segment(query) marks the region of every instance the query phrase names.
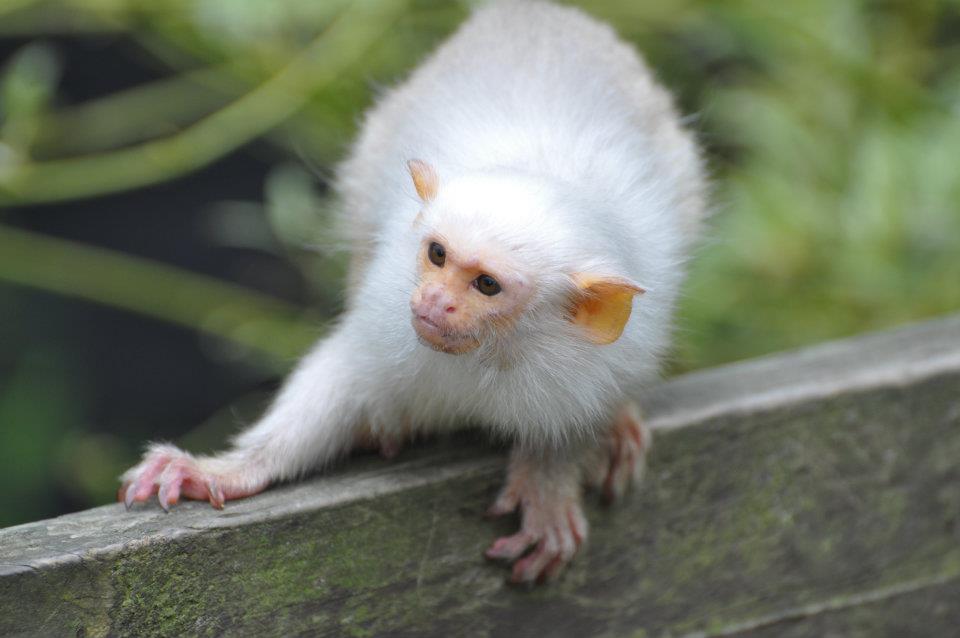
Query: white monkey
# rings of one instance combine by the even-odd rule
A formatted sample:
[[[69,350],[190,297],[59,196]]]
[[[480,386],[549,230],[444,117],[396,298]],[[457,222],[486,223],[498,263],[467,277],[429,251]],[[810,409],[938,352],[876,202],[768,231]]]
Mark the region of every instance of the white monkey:
[[[635,53],[606,26],[576,10],[538,1],[498,1],[478,10],[401,85],[386,93],[367,115],[359,139],[337,174],[342,216],[354,248],[347,310],[333,330],[301,361],[261,420],[237,437],[226,452],[198,458],[169,445],[151,445],[141,463],[124,474],[120,496],[129,505],[157,494],[164,509],[184,497],[209,500],[214,506],[261,491],[273,482],[297,478],[364,441],[375,440],[391,455],[407,434],[472,423],[513,442],[506,483],[490,512],[522,511],[521,531],[493,542],[487,556],[513,562],[513,580],[528,582],[555,576],[588,535],[581,504],[581,484],[594,483],[614,499],[639,475],[651,440],[630,397],[653,379],[669,339],[671,315],[688,255],[705,211],[706,181],[695,141],[683,128],[669,96]]]

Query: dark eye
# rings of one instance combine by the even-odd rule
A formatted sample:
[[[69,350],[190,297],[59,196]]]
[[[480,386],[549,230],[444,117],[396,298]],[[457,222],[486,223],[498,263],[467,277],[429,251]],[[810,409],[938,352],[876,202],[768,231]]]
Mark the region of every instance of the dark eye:
[[[481,275],[474,280],[476,288],[483,294],[489,296],[493,296],[501,292],[501,288],[498,282],[493,278],[488,275]]]
[[[442,245],[436,242],[432,242],[429,247],[428,252],[428,256],[431,262],[438,267],[442,267],[445,262],[445,250]]]

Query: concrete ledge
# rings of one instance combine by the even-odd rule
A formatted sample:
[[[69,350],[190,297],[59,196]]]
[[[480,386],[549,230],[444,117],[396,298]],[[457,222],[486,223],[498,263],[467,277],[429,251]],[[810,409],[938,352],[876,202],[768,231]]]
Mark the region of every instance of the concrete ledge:
[[[758,636],[952,634],[960,622],[960,418],[960,316],[687,375],[660,385],[643,400],[657,439],[645,487],[619,508],[588,507],[593,530],[590,543],[560,583],[531,592],[508,587],[503,568],[483,561],[480,554],[496,534],[509,531],[515,522],[486,522],[480,516],[500,485],[504,457],[465,438],[418,447],[389,464],[370,458],[353,459],[341,471],[232,504],[220,513],[199,502],[177,508],[169,516],[153,505],[127,513],[117,504],[0,531],[0,635],[483,635],[639,635]]]

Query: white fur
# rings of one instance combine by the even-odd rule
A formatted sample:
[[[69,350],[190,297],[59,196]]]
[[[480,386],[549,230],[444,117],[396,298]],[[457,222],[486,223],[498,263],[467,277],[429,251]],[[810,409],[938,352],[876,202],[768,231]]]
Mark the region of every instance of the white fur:
[[[400,86],[386,93],[366,116],[361,135],[338,175],[343,217],[356,251],[350,305],[337,328],[302,361],[262,420],[236,440],[234,450],[221,458],[256,462],[258,475],[273,479],[293,477],[346,449],[359,422],[388,435],[409,424],[419,428],[440,428],[473,423],[532,448],[557,448],[608,427],[614,411],[656,374],[658,358],[668,344],[671,313],[683,275],[683,266],[704,210],[704,176],[695,143],[681,127],[670,99],[632,49],[618,40],[612,30],[578,11],[541,2],[503,1],[480,9]],[[409,301],[417,280],[417,253],[425,232],[456,232],[461,245],[500,247],[533,279],[536,293],[513,332],[487,336],[477,351],[457,356],[436,352],[419,343],[410,322]],[[621,338],[609,346],[593,346],[564,315],[576,272],[590,272],[627,277],[650,290],[634,300],[633,313]],[[435,167],[440,181],[438,197],[426,206],[418,199],[405,165],[416,157]]]

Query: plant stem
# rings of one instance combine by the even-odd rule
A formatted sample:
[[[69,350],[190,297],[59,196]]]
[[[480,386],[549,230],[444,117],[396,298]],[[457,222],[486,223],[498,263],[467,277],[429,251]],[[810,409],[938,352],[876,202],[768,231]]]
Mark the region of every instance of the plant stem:
[[[139,257],[39,234],[0,224],[0,280],[109,305],[208,333],[254,350],[277,363],[286,364],[315,340],[320,332],[315,321],[310,321],[305,311],[290,304],[221,280]]]
[[[137,188],[171,179],[203,167],[281,123],[300,109],[315,92],[332,81],[382,35],[383,31],[399,14],[405,0],[385,0],[378,2],[366,0],[353,4],[336,18],[332,24],[282,70],[254,90],[174,136],[134,147],[85,157],[34,163],[0,165],[0,206],[48,203],[95,196]]]

